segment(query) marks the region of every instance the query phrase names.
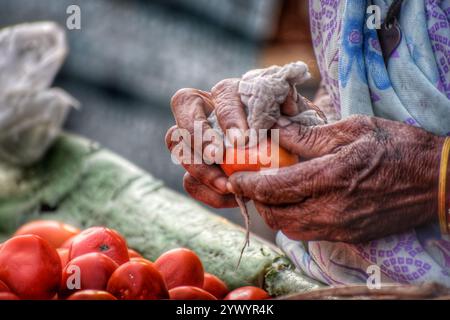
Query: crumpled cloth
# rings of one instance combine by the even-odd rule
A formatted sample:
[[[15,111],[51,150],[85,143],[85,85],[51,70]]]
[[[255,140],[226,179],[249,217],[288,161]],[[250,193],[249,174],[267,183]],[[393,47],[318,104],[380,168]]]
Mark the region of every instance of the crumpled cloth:
[[[311,77],[307,66],[304,62],[298,61],[281,66],[273,66],[263,69],[258,69],[252,70],[243,75],[239,83],[239,92],[242,102],[247,109],[248,121],[249,127],[256,130],[261,129],[269,129],[274,125],[281,115],[280,106],[286,99],[289,93],[290,89],[303,83]]]
[[[242,103],[247,115],[247,121],[250,129],[254,130],[258,133],[262,129],[271,129],[281,116],[281,106],[286,100],[289,94],[297,95],[296,86],[301,85],[311,77],[308,67],[303,61],[297,61],[281,66],[274,65],[266,68],[250,70],[243,75],[239,82],[238,92]],[[304,125],[315,125],[324,124],[325,120],[321,117],[317,111],[309,108],[303,100],[296,101],[299,108],[299,113],[293,116],[284,116],[291,121]],[[213,111],[208,117],[208,121],[211,125],[213,129],[223,136],[223,133],[218,123],[216,115]],[[232,144],[225,138],[225,143],[228,147]]]
[[[450,135],[450,0],[404,1],[399,22],[403,38],[398,47],[388,59],[387,68],[383,59],[376,31],[367,29],[365,22],[367,17],[366,8],[372,3],[381,6],[383,18],[392,0],[343,0],[320,1],[310,0],[310,11],[313,42],[323,81],[335,108],[343,118],[353,114],[373,115],[421,127],[437,135]],[[394,282],[416,284],[428,281],[434,281],[450,287],[450,237],[440,235],[438,224],[430,224],[404,233],[357,245],[319,241],[305,243],[291,240],[279,233],[277,237],[277,243],[300,269],[310,276],[327,284],[348,284],[367,283],[367,266],[374,265],[380,266],[382,283]]]

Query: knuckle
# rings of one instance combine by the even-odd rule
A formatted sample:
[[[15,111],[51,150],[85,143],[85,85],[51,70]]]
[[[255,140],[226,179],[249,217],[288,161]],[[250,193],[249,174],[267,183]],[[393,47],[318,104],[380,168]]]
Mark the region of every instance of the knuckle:
[[[214,108],[212,103],[211,98],[209,93],[196,89],[188,88],[184,88],[177,91],[174,95],[171,100],[171,105],[172,111],[177,121],[179,117],[191,117],[199,114],[195,111],[199,106],[208,113]]]
[[[197,89],[189,88],[181,88],[183,89],[179,89],[172,97],[171,100],[171,104],[172,108],[176,108],[178,106],[183,104],[186,100],[188,98],[195,96],[196,90]]]
[[[317,135],[316,130],[311,129],[313,128],[309,128],[306,126],[298,126],[296,141],[295,142],[299,144],[302,144],[313,145],[316,139],[317,139]]]
[[[267,181],[267,177],[263,176],[260,176],[260,177],[256,182],[254,185],[254,190],[255,198],[257,201],[266,202],[269,198],[270,200],[273,193],[269,188],[270,184]]]
[[[230,78],[222,80],[215,85],[211,90],[212,95],[215,96],[220,95],[222,92],[227,91],[234,87],[237,88],[239,81],[239,79],[235,78]]]
[[[223,120],[227,120],[231,121],[235,119],[238,115],[235,110],[236,110],[236,107],[239,107],[235,101],[228,101],[226,104],[219,106],[215,109],[215,111],[217,118],[223,121]]]

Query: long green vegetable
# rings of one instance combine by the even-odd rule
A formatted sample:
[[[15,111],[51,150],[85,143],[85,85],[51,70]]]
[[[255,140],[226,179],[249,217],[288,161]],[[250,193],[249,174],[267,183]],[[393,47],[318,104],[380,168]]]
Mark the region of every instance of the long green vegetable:
[[[243,229],[211,213],[193,201],[163,186],[161,182],[118,156],[85,139],[67,134],[60,137],[43,160],[29,168],[23,169],[8,167],[0,167],[0,231],[6,236],[21,224],[30,219],[44,218],[60,220],[83,227],[95,225],[104,225],[116,229],[126,237],[130,246],[136,249],[149,259],[155,259],[166,250],[176,247],[187,247],[193,249],[201,258],[207,271],[220,277],[232,288],[245,285],[263,285],[272,293],[278,295],[315,289],[319,285],[305,276],[292,270],[292,266],[287,259],[280,264],[280,252],[257,238],[252,239],[250,246],[245,250],[240,266],[236,271],[241,246],[246,235]]]

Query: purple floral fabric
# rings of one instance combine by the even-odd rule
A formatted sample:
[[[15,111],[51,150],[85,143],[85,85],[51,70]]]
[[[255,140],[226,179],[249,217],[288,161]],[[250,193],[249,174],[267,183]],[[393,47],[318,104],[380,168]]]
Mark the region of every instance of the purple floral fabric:
[[[444,93],[450,99],[450,30],[449,26],[450,16],[450,1],[426,0],[425,2],[427,21],[427,27],[433,51],[437,62],[439,73],[439,81],[437,85],[440,91]]]

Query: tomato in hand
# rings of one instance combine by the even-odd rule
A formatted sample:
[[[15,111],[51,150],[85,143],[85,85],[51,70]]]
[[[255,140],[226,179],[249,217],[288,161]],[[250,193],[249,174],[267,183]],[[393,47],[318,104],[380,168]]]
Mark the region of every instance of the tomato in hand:
[[[267,141],[267,150],[263,150],[264,143],[262,146],[258,145],[243,148],[231,147],[226,148],[224,154],[224,161],[220,166],[227,176],[229,176],[236,172],[243,171],[259,171],[265,168],[279,168],[289,166],[297,163],[299,158],[295,155],[290,153],[282,147],[278,146],[278,157],[275,152],[272,154],[270,138]],[[244,151],[244,155],[239,155]],[[270,157],[270,161],[265,159]]]
[[[227,295],[229,291],[227,285],[220,279],[214,275],[205,272],[204,277],[203,289],[213,295],[218,299],[222,299]]]
[[[109,292],[119,299],[124,300],[147,300],[168,299],[169,297],[168,291],[163,277],[159,271],[151,264],[141,261],[130,261],[118,267],[108,281],[107,290]]]
[[[9,288],[14,293],[23,299],[50,299],[57,293],[61,280],[61,264],[59,256],[56,250],[47,241],[36,235],[23,235],[13,237],[4,243],[0,249],[0,280],[4,282]]]
[[[72,294],[72,295],[67,298],[67,300],[117,300],[115,297],[108,292],[100,290],[82,290]]]
[[[270,298],[270,297],[266,291],[260,288],[251,286],[246,286],[244,287],[238,288],[234,290],[227,294],[224,300],[262,300]]]
[[[208,292],[200,288],[191,286],[180,286],[169,290],[169,295],[171,300],[217,300],[215,296]]]
[[[50,245],[56,248],[60,247],[66,240],[79,233],[81,231],[74,227],[64,223],[58,221],[46,220],[40,220],[36,221],[33,221],[26,224],[21,227],[16,231],[15,235],[19,235],[32,234],[37,235],[48,241]]]
[[[201,288],[203,287],[204,275],[204,271],[202,263],[198,256],[191,250],[183,248],[179,248],[177,249],[169,250],[160,256],[155,262],[155,266],[162,274],[169,290],[179,286],[193,286]]]
[[[81,255],[92,252],[102,253],[109,257],[120,265],[129,261],[128,250],[125,239],[116,231],[103,227],[92,227],[83,231],[73,238],[69,253],[69,259],[71,260]]]
[[[100,253],[92,252],[77,257],[70,261],[65,267],[62,272],[61,293],[62,296],[66,296],[78,290],[92,289],[99,290],[106,290],[107,284],[109,279],[113,273],[119,266],[117,263],[107,256]],[[77,283],[77,276],[79,280],[79,288],[75,287]]]

